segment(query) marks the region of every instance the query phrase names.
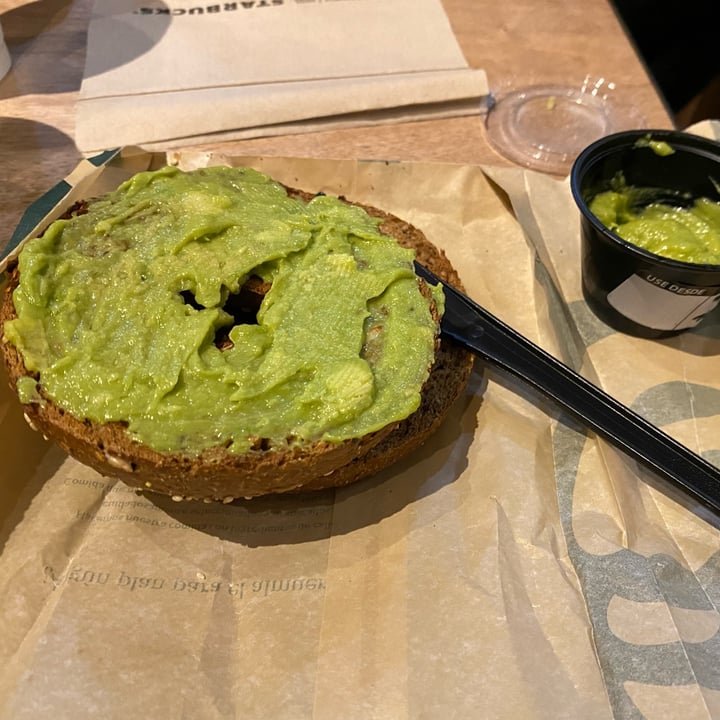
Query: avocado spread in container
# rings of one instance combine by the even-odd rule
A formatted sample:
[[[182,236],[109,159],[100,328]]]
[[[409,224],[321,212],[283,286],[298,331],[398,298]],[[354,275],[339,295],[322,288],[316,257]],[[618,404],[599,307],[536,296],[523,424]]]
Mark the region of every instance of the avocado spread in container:
[[[75,416],[99,422],[123,421],[136,439],[157,450],[193,453],[222,444],[231,452],[246,452],[257,437],[290,444],[324,439],[333,442],[360,437],[410,415],[419,405],[421,390],[433,361],[438,324],[412,270],[413,253],[379,231],[379,222],[362,209],[328,196],[318,196],[308,202],[289,196],[284,188],[259,172],[244,168],[210,167],[188,173],[170,167],[138,174],[108,195],[89,202],[86,214],[54,222],[42,236],[27,243],[19,257],[20,284],[12,296],[18,318],[5,324],[5,335],[21,352],[27,369],[38,374],[45,393]],[[261,303],[250,318],[232,311],[245,282],[252,275],[267,288]],[[442,311],[442,292],[434,289],[434,301]]]
[[[620,189],[601,192],[590,201],[589,209],[607,228],[627,241],[657,255],[688,263],[701,264],[720,264],[720,204],[707,198],[699,198],[690,204],[659,201],[643,205],[637,202],[637,197],[647,194],[647,190],[627,187]]]

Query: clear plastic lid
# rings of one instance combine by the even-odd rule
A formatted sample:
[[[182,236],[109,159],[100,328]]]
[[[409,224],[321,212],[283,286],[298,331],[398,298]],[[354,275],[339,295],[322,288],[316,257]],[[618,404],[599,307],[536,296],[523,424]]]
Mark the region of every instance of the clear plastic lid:
[[[587,79],[580,88],[555,85],[538,85],[512,91],[497,97],[487,116],[486,124],[489,140],[502,155],[521,165],[553,174],[564,175],[569,172],[575,159],[584,148],[601,137],[621,130],[645,128],[645,118],[633,107],[626,103],[621,103],[614,92],[614,85],[602,79],[594,82]]]

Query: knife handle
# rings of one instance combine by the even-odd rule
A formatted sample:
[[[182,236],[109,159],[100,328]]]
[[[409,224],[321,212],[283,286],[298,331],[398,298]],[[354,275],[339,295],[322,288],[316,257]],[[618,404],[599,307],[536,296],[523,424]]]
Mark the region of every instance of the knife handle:
[[[442,321],[442,333],[467,347],[479,356],[530,384],[576,416],[597,433],[716,513],[720,513],[720,469],[683,445],[505,324],[481,306],[450,286],[443,284],[447,306]],[[418,274],[431,282],[440,280],[423,268],[418,268]]]

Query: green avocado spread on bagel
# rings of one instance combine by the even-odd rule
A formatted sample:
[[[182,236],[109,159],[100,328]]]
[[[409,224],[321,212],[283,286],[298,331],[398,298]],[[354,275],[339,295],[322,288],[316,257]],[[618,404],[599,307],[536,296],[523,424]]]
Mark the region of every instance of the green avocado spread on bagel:
[[[358,438],[408,416],[419,406],[421,390],[433,362],[438,325],[431,303],[442,313],[442,292],[433,288],[433,302],[422,293],[413,270],[413,253],[379,231],[379,221],[360,208],[321,194],[308,202],[289,196],[285,188],[261,173],[247,168],[211,167],[188,172],[170,167],[138,174],[112,192],[89,202],[86,213],[54,222],[42,236],[27,242],[19,257],[20,283],[12,295],[17,317],[3,327],[33,377],[17,383],[21,401],[37,402],[36,377],[46,397],[77,417],[99,423],[124,422],[133,438],[159,451],[195,454],[218,445],[238,454],[257,447],[260,439],[265,447]],[[258,292],[247,291],[251,280]]]

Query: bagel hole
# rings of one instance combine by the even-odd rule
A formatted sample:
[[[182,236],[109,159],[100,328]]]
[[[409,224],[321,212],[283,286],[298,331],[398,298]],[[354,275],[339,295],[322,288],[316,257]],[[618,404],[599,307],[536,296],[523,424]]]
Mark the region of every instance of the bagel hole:
[[[263,300],[270,288],[270,284],[264,281],[259,277],[254,275],[249,277],[236,293],[231,293],[223,306],[222,310],[233,318],[232,323],[217,330],[215,337],[215,345],[222,350],[232,347],[232,342],[228,336],[232,328],[238,325],[258,325],[257,315]]]
[[[232,347],[232,342],[228,336],[232,328],[238,325],[254,325],[258,323],[257,315],[264,297],[270,289],[270,283],[263,281],[260,277],[253,275],[248,278],[240,288],[238,292],[229,294],[222,307],[223,311],[232,317],[232,322],[218,329],[215,335],[214,344],[222,350]],[[205,306],[198,302],[192,290],[184,290],[179,293],[184,303],[198,311],[205,309]]]

